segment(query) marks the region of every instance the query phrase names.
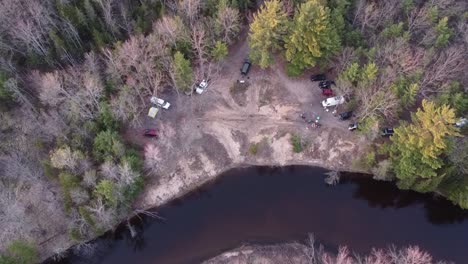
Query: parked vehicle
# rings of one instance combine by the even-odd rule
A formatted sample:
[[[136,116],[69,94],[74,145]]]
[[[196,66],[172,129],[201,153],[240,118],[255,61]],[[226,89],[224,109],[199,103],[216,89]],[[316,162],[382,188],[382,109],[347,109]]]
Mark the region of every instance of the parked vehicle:
[[[327,99],[322,101],[322,106],[325,108],[332,106],[334,106],[342,104],[346,101],[345,100],[343,96],[337,96],[328,98]]]
[[[317,74],[315,75],[311,75],[310,79],[312,80],[310,81],[321,81],[326,80],[326,78],[325,74]]]
[[[153,104],[159,107],[167,110],[168,108],[169,110],[170,104],[170,103],[160,98],[154,97],[153,95],[150,100],[152,104]]]
[[[381,136],[385,137],[389,137],[393,135],[394,133],[394,129],[392,128],[386,128],[382,129],[382,131]]]
[[[456,127],[460,128],[466,126],[464,125],[468,125],[468,119],[466,118],[461,118],[455,123],[455,127]]]
[[[151,107],[149,110],[148,115],[149,117],[154,118],[155,118],[159,111],[159,108],[155,107]]]
[[[251,62],[247,59],[246,59],[243,64],[240,70],[241,71],[241,75],[245,76],[247,75],[249,71],[251,66]]]
[[[145,129],[144,132],[144,136],[149,137],[157,137],[158,135],[157,130],[155,129]]]
[[[339,120],[346,120],[352,117],[352,111],[348,111],[346,112],[340,113],[339,116]]]
[[[350,125],[349,123],[348,129],[351,131],[353,131],[357,129],[358,127],[358,123],[351,123]]]
[[[335,85],[335,82],[333,81],[327,80],[323,80],[325,81],[320,81],[319,83],[319,87],[323,89],[325,88],[329,88],[332,86],[330,85]]]
[[[326,89],[322,89],[322,95],[325,96],[333,96],[333,92],[332,89],[328,88]]]
[[[208,86],[208,81],[206,80],[202,80],[202,82],[200,82],[197,86],[195,91],[197,94],[201,94],[205,91]]]

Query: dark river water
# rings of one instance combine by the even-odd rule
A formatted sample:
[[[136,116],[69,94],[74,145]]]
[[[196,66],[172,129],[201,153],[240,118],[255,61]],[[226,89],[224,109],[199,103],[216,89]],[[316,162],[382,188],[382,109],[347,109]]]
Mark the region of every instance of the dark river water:
[[[303,241],[308,233],[313,233],[318,241],[332,249],[345,244],[358,253],[367,253],[373,247],[418,245],[438,259],[450,260],[461,264],[468,263],[468,211],[457,208],[442,198],[399,190],[391,183],[374,181],[363,175],[346,174],[338,185],[330,187],[323,182],[325,170],[320,168],[299,166],[277,168],[263,167],[242,168],[229,171],[218,180],[158,209],[158,214],[165,219],[159,220],[143,217],[134,221],[141,235],[132,240],[127,229],[121,227],[115,232],[97,240],[98,250],[89,257],[79,257],[72,254],[58,263],[101,263],[106,264],[141,263],[176,264],[197,263],[244,244],[266,244],[299,241]]]

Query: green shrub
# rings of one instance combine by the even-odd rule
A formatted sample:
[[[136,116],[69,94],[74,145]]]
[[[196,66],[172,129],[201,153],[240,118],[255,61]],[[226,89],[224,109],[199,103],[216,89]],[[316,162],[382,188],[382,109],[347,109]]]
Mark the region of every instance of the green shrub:
[[[78,209],[79,212],[81,216],[90,227],[94,230],[97,228],[96,223],[93,218],[91,214],[84,206],[80,206]]]
[[[376,162],[375,153],[374,151],[370,151],[364,156],[364,160],[363,161],[365,166],[370,169],[371,168],[375,165]]]
[[[118,131],[119,127],[119,123],[114,117],[112,112],[111,112],[109,104],[106,102],[101,102],[100,104],[100,108],[99,115],[97,119],[97,122],[99,126],[100,130]]]
[[[361,157],[354,160],[352,164],[353,168],[358,169],[360,169],[368,171],[372,169],[376,162],[375,152],[372,150],[367,150],[367,152]]]
[[[83,237],[80,232],[76,227],[69,229],[69,236],[73,241],[78,242],[82,240],[83,238]]]
[[[373,178],[377,180],[387,181],[394,180],[395,176],[391,174],[392,167],[391,166],[391,162],[389,159],[385,159],[387,160],[380,161],[375,168],[372,168]]]
[[[123,194],[125,202],[125,205],[130,206],[133,201],[137,198],[139,194],[143,191],[144,187],[144,179],[142,176],[138,176],[133,183],[123,188]]]
[[[120,136],[115,131],[111,131],[107,130],[108,131],[102,131],[97,134],[94,140],[93,147],[93,154],[96,159],[100,161],[103,161],[107,159],[118,158],[122,155],[125,148],[121,141]]]
[[[127,148],[126,151],[125,155],[122,159],[122,161],[128,162],[128,163],[132,169],[133,170],[137,172],[141,172],[143,168],[143,161],[136,150],[132,148]]]
[[[62,189],[71,190],[69,189],[75,188],[79,186],[80,181],[78,177],[72,174],[65,172],[63,172],[59,174],[59,179],[60,185]]]
[[[5,103],[10,103],[13,99],[13,97],[11,93],[6,87],[5,83],[7,82],[8,78],[6,74],[6,73],[0,71],[0,102]]]
[[[387,142],[382,143],[384,144],[379,144],[377,147],[377,154],[382,155],[389,155],[391,147],[391,145]]]
[[[367,137],[368,139],[373,140],[379,136],[379,131],[378,126],[379,122],[378,118],[374,117],[367,117],[359,122],[359,128],[358,133]]]
[[[10,242],[7,246],[6,250],[6,254],[0,255],[0,263],[5,264],[34,264],[39,262],[38,252],[35,245],[29,242],[22,240],[17,240]]]
[[[66,212],[70,214],[73,203],[70,193],[71,189],[75,188],[79,186],[80,181],[78,177],[72,174],[65,172],[63,172],[59,174],[59,183],[62,191],[64,202],[64,207]]]
[[[97,185],[94,191],[96,195],[101,197],[112,206],[117,206],[117,201],[116,188],[115,183],[109,180],[101,180]]]
[[[286,72],[288,76],[292,77],[296,77],[301,75],[302,73],[303,75],[303,70],[301,68],[294,65],[290,63],[289,62],[286,66]]]
[[[249,153],[252,155],[256,155],[258,151],[258,143],[252,143],[251,145],[250,143],[249,149]]]
[[[44,173],[44,174],[49,180],[56,179],[59,173],[59,170],[55,168],[51,165],[50,160],[46,159],[47,160],[42,160],[41,163]]]
[[[300,136],[296,134],[292,134],[290,140],[292,146],[295,153],[299,153],[303,151],[303,144],[302,140]]]

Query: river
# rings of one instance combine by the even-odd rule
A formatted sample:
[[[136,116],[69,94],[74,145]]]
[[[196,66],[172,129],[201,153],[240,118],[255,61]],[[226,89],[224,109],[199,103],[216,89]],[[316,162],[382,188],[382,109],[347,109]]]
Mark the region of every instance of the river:
[[[393,183],[375,181],[364,175],[345,173],[338,185],[330,187],[324,183],[325,169],[302,166],[274,167],[254,167],[234,169],[219,177],[217,181],[210,183],[199,189],[158,209],[158,215],[164,219],[144,217],[133,221],[140,232],[136,239],[131,239],[128,230],[123,227],[96,240],[97,250],[89,256],[81,257],[72,254],[58,262],[50,261],[46,263],[98,263],[102,264],[145,263],[180,264],[197,263],[244,244],[269,244],[304,240],[308,233],[313,233],[318,241],[333,250],[340,245],[347,245],[357,253],[368,253],[372,247],[386,247],[391,244],[398,246],[417,245],[429,252],[437,259],[450,260],[456,263],[468,263],[468,211],[460,209],[444,199],[433,195],[398,190]]]

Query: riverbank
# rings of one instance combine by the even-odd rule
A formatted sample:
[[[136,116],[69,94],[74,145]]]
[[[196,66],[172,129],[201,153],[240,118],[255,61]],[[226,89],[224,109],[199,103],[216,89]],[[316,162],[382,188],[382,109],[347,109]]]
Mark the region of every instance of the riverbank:
[[[310,244],[291,243],[265,246],[252,245],[250,246],[244,246],[222,254],[210,260],[203,262],[203,264],[229,264],[252,263],[272,264],[281,263],[308,264],[317,264],[338,263],[356,264],[363,263],[363,258],[368,263],[372,264],[376,263],[395,264],[407,263],[420,264],[430,264],[434,263],[443,264],[447,264],[447,262],[434,260],[431,255],[418,247],[410,247],[399,249],[394,248],[378,249],[373,250],[369,255],[364,256],[355,254],[346,247],[340,247],[337,253],[328,252],[323,250],[323,246],[315,244],[312,239]]]
[[[161,218],[153,218],[142,215],[131,220],[134,238],[125,223],[117,229],[93,241],[86,247],[76,247],[69,251],[70,256],[58,264],[98,263],[102,264],[151,263],[180,264],[199,263],[245,244],[266,245],[291,241],[305,241],[307,234],[314,233],[317,239],[333,251],[341,245],[347,245],[358,254],[367,254],[373,247],[386,248],[392,244],[400,248],[417,245],[438,259],[447,259],[462,263],[468,256],[463,249],[466,243],[464,235],[468,230],[468,214],[441,197],[400,190],[392,183],[373,180],[361,174],[342,173],[340,184],[332,187],[324,183],[327,170],[321,168],[305,166],[289,166],[285,167],[256,167],[238,168],[225,172],[213,182],[153,210]],[[82,257],[82,248],[97,248],[92,255]]]

